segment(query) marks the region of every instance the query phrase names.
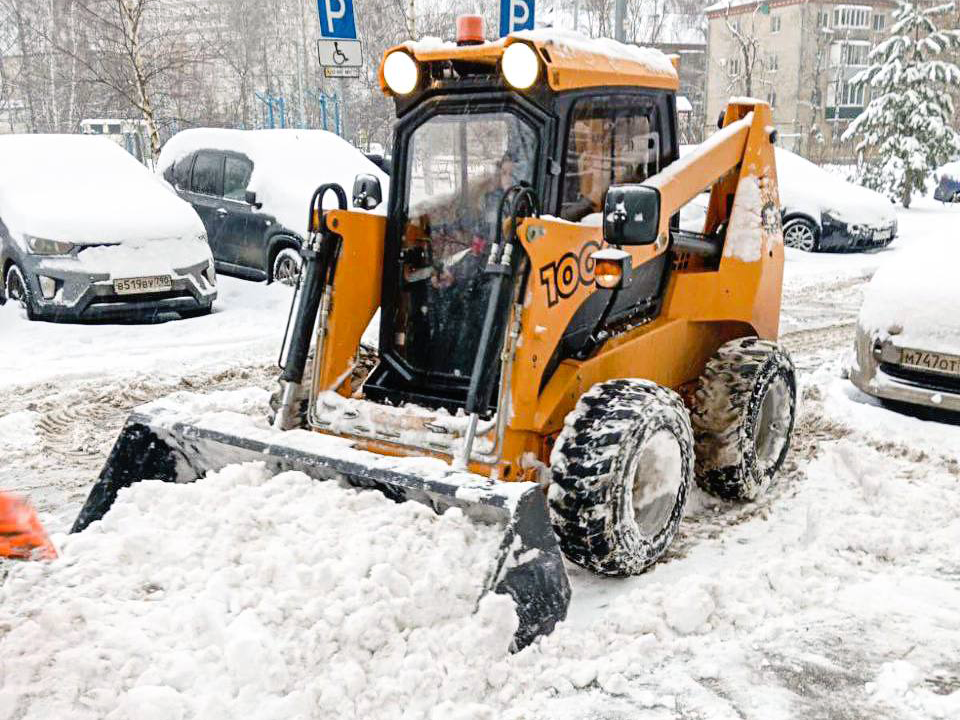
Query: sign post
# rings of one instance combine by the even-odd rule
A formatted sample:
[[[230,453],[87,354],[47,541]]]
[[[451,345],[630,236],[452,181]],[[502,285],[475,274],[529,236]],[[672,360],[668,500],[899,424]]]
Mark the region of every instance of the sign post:
[[[500,0],[500,36],[503,37],[515,31],[524,30],[530,30],[534,28],[535,10],[535,0]]]
[[[322,39],[318,40],[318,58],[326,78],[358,78],[362,60],[362,46],[357,37],[353,0],[318,0],[318,8]]]

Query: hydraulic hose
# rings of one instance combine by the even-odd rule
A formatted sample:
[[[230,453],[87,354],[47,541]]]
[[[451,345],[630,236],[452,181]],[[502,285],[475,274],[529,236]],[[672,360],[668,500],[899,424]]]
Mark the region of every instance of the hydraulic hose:
[[[275,428],[282,429],[287,427],[297,393],[302,382],[324,287],[331,281],[342,238],[328,230],[323,219],[322,201],[328,191],[332,191],[336,194],[340,210],[348,209],[346,193],[339,184],[332,183],[320,186],[315,192],[311,200],[308,221],[309,237],[300,250],[303,258],[299,287],[292,304],[293,326],[288,332],[289,344],[280,379],[283,386],[282,401],[274,422]]]

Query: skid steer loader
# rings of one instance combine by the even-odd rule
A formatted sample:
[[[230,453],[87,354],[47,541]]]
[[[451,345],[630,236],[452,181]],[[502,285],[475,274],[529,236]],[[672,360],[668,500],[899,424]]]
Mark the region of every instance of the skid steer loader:
[[[571,593],[561,556],[605,575],[638,574],[662,556],[678,529],[692,479],[723,498],[751,500],[770,481],[784,460],[793,426],[796,384],[791,360],[777,344],[783,260],[782,236],[770,110],[762,101],[737,100],[726,109],[720,130],[697,150],[679,160],[675,65],[660,52],[551,31],[517,32],[498,42],[484,42],[473,20],[463,20],[458,43],[409,43],[387,51],[380,69],[381,85],[396,105],[392,182],[385,216],[370,213],[384,200],[375,177],[357,177],[351,210],[340,186],[319,187],[308,212],[313,232],[303,247],[304,266],[285,347],[277,412],[272,425],[191,416],[161,402],[132,414],[74,527],[78,531],[104,515],[120,489],[145,477],[187,483],[229,463],[252,460],[380,490],[390,498],[463,509],[473,519],[502,525],[503,542],[488,571],[486,589],[512,594],[521,620],[515,646],[521,647],[565,617]],[[703,232],[680,231],[679,209],[707,188],[713,188]],[[371,371],[360,373],[361,338],[379,309],[379,344]]]

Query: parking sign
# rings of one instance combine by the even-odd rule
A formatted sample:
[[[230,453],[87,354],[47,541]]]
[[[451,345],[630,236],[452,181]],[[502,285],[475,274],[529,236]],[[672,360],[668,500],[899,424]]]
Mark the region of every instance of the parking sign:
[[[353,4],[353,0],[318,0],[318,9],[320,18],[321,34],[324,38],[349,39],[356,39],[357,37]]]
[[[500,0],[500,36],[504,37],[514,31],[534,29],[535,0]]]

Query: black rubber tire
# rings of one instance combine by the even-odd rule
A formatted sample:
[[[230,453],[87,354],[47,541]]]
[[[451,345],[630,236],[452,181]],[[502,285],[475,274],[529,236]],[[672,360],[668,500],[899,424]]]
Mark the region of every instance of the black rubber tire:
[[[707,364],[701,376],[694,400],[691,415],[696,443],[696,479],[702,489],[721,498],[731,500],[751,500],[756,498],[781,467],[788,452],[796,416],[796,381],[794,365],[786,350],[776,343],[749,337],[725,343]],[[790,412],[782,448],[773,447],[765,465],[757,450],[758,435],[763,440],[765,429],[761,425],[761,409],[768,391],[782,380],[778,388],[782,393],[785,385],[786,397],[779,401],[775,396],[771,400],[781,412]],[[766,424],[776,431],[784,424],[782,416],[774,429],[772,421]],[[785,409],[780,406],[786,401],[790,406]]]
[[[28,319],[33,320],[36,316],[32,292],[21,270],[16,264],[11,264],[8,269],[4,281],[4,293],[5,297],[19,304],[25,311]]]
[[[638,574],[657,561],[669,547],[681,522],[694,469],[692,430],[688,413],[680,397],[672,391],[645,380],[621,379],[597,384],[581,397],[574,411],[570,413],[553,449],[551,460],[553,480],[548,495],[552,523],[563,553],[572,562],[601,574],[619,576]],[[662,431],[672,435],[678,446],[680,461],[678,489],[668,516],[656,532],[645,535],[635,519],[634,493],[637,487],[631,465],[650,445],[650,440]]]
[[[297,284],[302,266],[302,259],[299,251],[296,247],[290,246],[282,246],[276,252],[271,260],[270,277],[270,282],[278,282],[285,285],[294,286]],[[282,263],[288,263],[291,262],[298,262],[296,275],[290,276],[287,280],[280,276],[278,279],[278,274],[282,274]]]
[[[798,217],[794,217],[785,223],[783,227],[783,232],[786,246],[809,252],[817,252],[820,248],[819,244],[820,242],[819,228],[812,222],[806,218]],[[795,227],[803,227],[807,229],[812,236],[812,245],[809,247],[801,247],[795,244],[792,244],[786,240],[789,231]]]

